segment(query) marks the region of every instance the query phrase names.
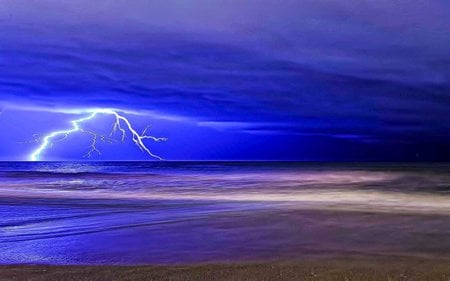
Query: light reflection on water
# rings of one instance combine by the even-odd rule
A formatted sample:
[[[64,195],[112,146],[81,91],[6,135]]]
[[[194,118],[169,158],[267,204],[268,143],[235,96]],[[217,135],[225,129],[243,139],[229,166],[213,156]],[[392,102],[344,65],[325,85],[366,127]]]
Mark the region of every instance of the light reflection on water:
[[[83,263],[96,264],[123,263],[127,264],[148,263],[171,263],[301,258],[310,256],[349,255],[391,255],[442,258],[450,258],[450,167],[445,165],[359,165],[272,163],[176,163],[169,162],[95,163],[14,163],[2,162],[0,166],[0,263]]]

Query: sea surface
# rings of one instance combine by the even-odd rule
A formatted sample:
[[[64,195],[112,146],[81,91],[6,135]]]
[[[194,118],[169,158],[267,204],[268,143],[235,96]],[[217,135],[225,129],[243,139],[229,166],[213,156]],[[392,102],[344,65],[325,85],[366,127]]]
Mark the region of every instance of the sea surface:
[[[169,264],[215,262],[261,261],[340,257],[390,257],[436,259],[450,260],[450,164],[397,164],[369,163],[361,164],[250,162],[0,162],[0,264]]]

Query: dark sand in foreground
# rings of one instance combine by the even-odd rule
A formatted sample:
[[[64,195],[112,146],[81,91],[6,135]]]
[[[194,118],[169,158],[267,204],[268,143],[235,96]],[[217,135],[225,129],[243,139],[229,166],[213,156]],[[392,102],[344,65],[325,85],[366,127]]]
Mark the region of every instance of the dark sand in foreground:
[[[356,280],[360,281],[371,280],[417,280],[424,281],[428,280],[445,281],[450,281],[450,263],[446,261],[396,260],[378,260],[374,261],[364,260],[304,261],[292,262],[224,264],[218,264],[159,266],[57,266],[35,265],[22,265],[0,266],[0,280],[75,280],[79,281],[86,280],[259,280],[314,280],[347,281]]]

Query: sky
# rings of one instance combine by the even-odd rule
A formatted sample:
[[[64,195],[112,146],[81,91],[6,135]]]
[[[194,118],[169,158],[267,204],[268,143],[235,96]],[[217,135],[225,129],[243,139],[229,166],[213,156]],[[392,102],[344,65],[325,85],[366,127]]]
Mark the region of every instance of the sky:
[[[445,0],[408,1],[404,0],[295,0],[163,0],[89,0],[66,1],[54,0],[0,0],[0,160],[28,160],[49,133],[72,128],[71,121],[88,116],[95,109],[113,109],[130,120],[134,129],[140,133],[150,124],[149,135],[168,138],[158,143],[146,138],[143,142],[151,152],[167,160],[287,160],[310,161],[450,161],[450,2]],[[111,134],[115,117],[107,114],[100,115],[79,125],[83,130],[55,137],[39,156],[39,160],[155,160],[133,142],[130,132],[122,143],[120,131]],[[97,141],[98,152],[88,158],[83,157],[90,149],[93,135],[85,132],[93,132],[113,141]]]

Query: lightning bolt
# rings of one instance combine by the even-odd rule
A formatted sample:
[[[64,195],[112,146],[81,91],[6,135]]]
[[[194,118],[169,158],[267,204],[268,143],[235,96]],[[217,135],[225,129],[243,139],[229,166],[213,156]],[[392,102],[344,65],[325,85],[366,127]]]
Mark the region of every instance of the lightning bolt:
[[[146,134],[149,127],[148,127],[140,134],[135,130],[128,119],[114,110],[108,109],[96,109],[87,112],[89,115],[85,117],[71,121],[72,127],[68,129],[52,132],[42,138],[42,142],[38,148],[32,152],[29,157],[30,161],[39,161],[43,152],[47,149],[52,147],[54,143],[64,140],[71,134],[77,132],[81,132],[90,135],[92,138],[90,149],[84,156],[90,158],[94,152],[100,156],[101,152],[97,147],[97,141],[107,142],[111,143],[115,141],[114,139],[83,129],[80,124],[93,119],[99,114],[105,114],[114,116],[115,120],[113,124],[113,128],[111,132],[110,137],[118,130],[121,132],[121,141],[124,142],[127,135],[127,131],[131,134],[132,140],[137,147],[142,151],[146,153],[150,156],[159,160],[164,160],[160,156],[153,154],[143,141],[146,139],[150,139],[156,142],[165,141],[168,139],[151,136]]]

